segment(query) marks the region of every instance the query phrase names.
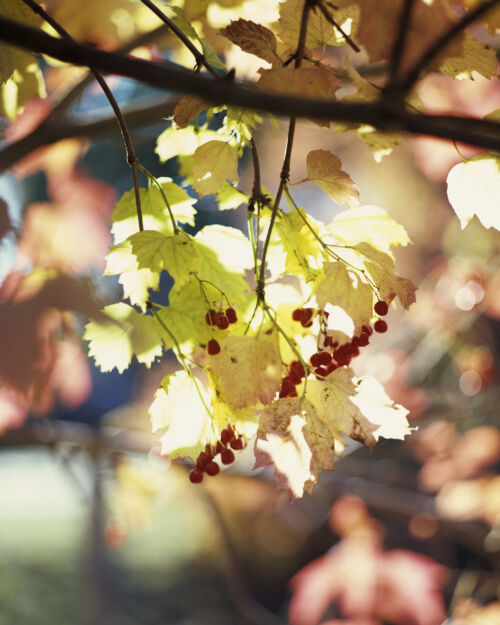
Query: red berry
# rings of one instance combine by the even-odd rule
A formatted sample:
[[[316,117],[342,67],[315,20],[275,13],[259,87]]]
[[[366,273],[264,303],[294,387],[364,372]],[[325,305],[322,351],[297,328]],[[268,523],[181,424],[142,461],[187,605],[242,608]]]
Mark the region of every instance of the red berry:
[[[227,448],[222,450],[221,455],[221,459],[222,463],[227,465],[232,463],[235,459],[234,452],[230,449]]]
[[[189,474],[189,478],[192,483],[199,483],[201,482],[203,478],[203,474],[198,470],[197,469],[193,469]]]
[[[221,441],[219,440],[216,445],[214,455],[215,456],[220,453],[221,453],[224,448]]]
[[[241,436],[237,438],[236,438],[230,442],[230,444],[231,448],[235,450],[239,450],[243,449],[244,443],[242,438]]]
[[[223,445],[227,445],[234,437],[234,433],[228,428],[224,428],[221,432],[220,440]]]
[[[206,313],[205,318],[205,320],[208,325],[212,326],[216,325],[217,321],[217,314],[215,310],[211,309]]]
[[[373,331],[370,326],[364,325],[362,327],[362,332],[366,333],[369,337],[373,332]]]
[[[295,321],[301,322],[303,318],[303,314],[304,312],[302,308],[297,308],[299,309],[295,309],[292,314],[292,319]]]
[[[203,452],[199,454],[199,455],[196,462],[196,469],[200,472],[204,472],[206,469],[208,463],[212,460],[212,456],[206,452]]]
[[[387,315],[389,308],[387,302],[383,301],[377,301],[374,307],[374,310],[378,315],[383,316]]]
[[[312,308],[304,308],[303,310],[302,308],[302,313],[301,324],[305,327],[310,327],[311,324],[312,326],[312,317],[314,312]]]
[[[301,383],[302,377],[298,375],[296,371],[291,371],[287,377],[294,385],[297,385]]]
[[[313,325],[313,321],[311,320],[306,323],[302,323],[303,327],[308,328],[312,326]]]
[[[380,319],[374,323],[374,328],[376,332],[380,333],[384,333],[386,332],[388,328],[387,324],[384,320]]]
[[[208,343],[207,350],[208,348],[208,354],[210,355],[214,355],[218,354],[221,350],[220,346],[217,340],[215,339],[210,339]]]
[[[359,338],[359,346],[367,346],[369,343],[369,337],[368,333],[362,332]]]
[[[320,355],[320,365],[324,366],[328,366],[331,362],[332,358],[330,354],[327,352],[321,352]]]
[[[361,343],[360,342],[360,337],[356,336],[353,336],[351,343],[354,347],[359,347]]]
[[[220,468],[218,464],[213,461],[211,461],[207,464],[206,469],[206,473],[211,476],[215,476],[216,475],[220,472]]]
[[[322,352],[317,352],[310,357],[310,362],[313,367],[317,367],[321,365],[322,363]]]
[[[228,320],[229,323],[232,324],[237,322],[237,315],[235,310],[231,307],[226,309],[226,316]]]
[[[282,381],[282,383],[279,395],[280,398],[289,397],[294,396],[291,394],[295,392],[295,385],[287,375]]]
[[[223,314],[222,313],[217,316],[217,325],[218,329],[222,330],[227,329],[229,325],[229,321],[227,317]]]
[[[326,368],[327,372],[327,376],[338,368],[336,364],[332,361]]]
[[[298,361],[292,361],[290,364],[290,369],[292,373],[296,376],[301,378],[305,377],[305,371],[303,365]]]
[[[326,377],[328,375],[328,371],[326,367],[323,367],[321,366],[315,369],[315,374],[318,376]]]

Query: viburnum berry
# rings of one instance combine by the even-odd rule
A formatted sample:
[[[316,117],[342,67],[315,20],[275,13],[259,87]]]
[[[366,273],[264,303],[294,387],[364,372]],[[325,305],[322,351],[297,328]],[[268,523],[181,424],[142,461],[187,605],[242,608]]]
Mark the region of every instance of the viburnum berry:
[[[372,328],[368,325],[363,325],[362,328],[362,334],[363,332],[369,335],[367,336],[370,336],[373,332]]]
[[[215,310],[211,309],[206,313],[205,318],[205,320],[207,324],[211,326],[215,326],[217,323],[217,313]]]
[[[214,355],[218,354],[221,350],[221,349],[220,345],[216,339],[210,339],[208,343],[207,349],[209,355]]]
[[[235,459],[234,452],[230,449],[226,448],[222,450],[221,455],[221,459],[222,463],[226,465],[231,464],[234,460]]]
[[[221,441],[217,441],[214,453],[214,457],[215,456],[220,453],[221,453],[224,448],[224,447]]]
[[[321,365],[322,363],[322,352],[318,352],[313,354],[310,358],[310,362],[313,367],[317,367]]]
[[[305,377],[305,371],[303,365],[298,361],[292,361],[290,364],[290,369],[293,374],[301,379]]]
[[[301,322],[303,317],[303,312],[304,312],[302,308],[298,308],[294,310],[292,314],[292,319],[295,321]]]
[[[369,343],[369,334],[364,332],[362,332],[359,337],[359,346],[367,346]]]
[[[235,450],[242,450],[244,445],[244,442],[242,437],[240,435],[240,437],[233,439],[230,443],[231,448]]]
[[[302,314],[301,323],[303,327],[310,327],[312,324],[312,318],[314,311],[312,308],[306,308],[302,309]]]
[[[319,355],[320,356],[319,360],[319,364],[323,366],[328,366],[331,362],[332,358],[330,354],[327,352],[320,352]]]
[[[215,476],[216,475],[220,472],[220,468],[218,464],[212,460],[207,464],[206,469],[206,473],[211,476]]]
[[[315,369],[315,372],[316,376],[326,377],[328,375],[328,371],[326,367],[320,366]]]
[[[387,315],[389,308],[387,302],[380,300],[378,301],[377,301],[374,307],[374,310],[378,315],[383,316]]]
[[[279,395],[280,398],[290,397],[297,396],[295,385],[291,378],[287,376],[283,379]]]
[[[225,314],[220,313],[222,314],[218,314],[217,319],[217,325],[218,329],[222,330],[227,329],[229,325],[229,321]]]
[[[384,320],[380,319],[374,323],[374,328],[376,332],[380,333],[384,333],[386,332],[388,328],[387,324]]]
[[[237,322],[237,315],[235,310],[231,307],[230,307],[226,309],[225,313],[229,323],[232,324]]]
[[[202,472],[196,469],[193,469],[189,474],[189,478],[192,483],[199,483],[203,480],[203,476]]]
[[[224,429],[221,432],[220,440],[223,445],[225,445],[231,441],[234,437],[234,432],[229,427]]]
[[[327,375],[328,375],[334,371],[338,368],[337,363],[336,365],[333,361],[326,367]]]

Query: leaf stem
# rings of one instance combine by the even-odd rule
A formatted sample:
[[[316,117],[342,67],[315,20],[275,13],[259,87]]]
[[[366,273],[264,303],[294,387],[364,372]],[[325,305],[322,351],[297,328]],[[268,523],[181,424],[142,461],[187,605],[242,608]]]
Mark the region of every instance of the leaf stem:
[[[131,168],[132,172],[134,187],[139,230],[143,230],[143,221],[137,172],[137,159],[129,131],[123,115],[115,98],[101,74],[99,73],[90,66],[89,69],[102,89],[108,100],[112,108],[120,128],[125,145],[127,161]],[[33,0],[22,0],[32,11],[39,15],[63,38],[75,43],[74,39],[71,36],[59,23],[38,4]]]
[[[156,185],[160,192],[167,208],[172,225],[173,229],[175,235],[179,234],[180,231],[178,227],[169,202],[167,197],[161,185],[156,177],[148,170],[140,164],[138,163],[137,167],[144,175]]]
[[[342,28],[334,19],[329,13],[327,9],[323,6],[322,2],[318,2],[316,5],[323,14],[326,19],[340,32],[345,39],[347,44],[356,52],[360,52],[361,51],[358,45],[354,41]]]

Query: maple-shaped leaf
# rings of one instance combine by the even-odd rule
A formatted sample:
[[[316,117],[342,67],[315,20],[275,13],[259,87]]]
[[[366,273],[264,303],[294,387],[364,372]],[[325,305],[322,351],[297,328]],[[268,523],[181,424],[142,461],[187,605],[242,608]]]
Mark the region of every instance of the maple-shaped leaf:
[[[131,303],[140,306],[144,311],[149,297],[148,289],[158,290],[161,271],[166,270],[180,284],[188,280],[191,272],[196,270],[196,250],[191,238],[184,231],[169,236],[156,231],[146,230],[135,234],[119,245],[113,247],[106,257],[106,266],[105,275],[112,275],[119,274],[119,281],[123,288],[125,298],[130,298]]]
[[[259,419],[257,411],[252,408],[245,408],[235,409],[226,399],[214,376],[209,373],[209,385],[211,394],[213,422],[214,426],[219,433],[225,428],[230,425],[240,434],[249,439],[253,437],[257,430]]]
[[[255,450],[256,461],[255,468],[273,463],[275,470],[275,477],[278,488],[287,489],[291,499],[302,497],[304,490],[310,492],[316,483],[320,469],[333,469],[334,441],[331,433],[325,425],[317,416],[313,405],[307,401],[302,401],[298,398],[284,398],[276,400],[264,409],[260,417]]]
[[[285,67],[277,67],[269,69],[263,69],[259,70],[260,76],[257,85],[263,90],[271,92],[277,92],[306,97],[321,99],[335,99],[335,94],[341,85],[339,79],[330,72],[325,66],[308,64],[307,63],[299,68],[295,68],[289,65]]]
[[[365,0],[357,3],[361,12],[359,25],[356,37],[356,41],[366,49],[372,63],[389,59],[399,29],[404,0]],[[404,49],[401,59],[401,71],[405,73],[436,40],[456,23],[457,17],[450,9],[447,0],[434,0],[430,3],[423,0],[418,0],[414,5],[411,17],[411,26],[408,30]],[[439,55],[438,60],[452,56],[459,56],[463,43],[464,35],[460,32]]]
[[[345,45],[346,41],[341,32],[330,23],[318,8],[309,12],[308,24],[305,44],[306,48],[316,48],[328,45],[334,45],[338,46]],[[305,0],[287,0],[279,4],[280,16],[279,22],[280,28],[278,34],[281,40],[291,48],[296,49],[298,44],[301,25],[301,18]],[[359,18],[359,8],[355,5],[334,9],[328,8],[329,13],[335,22],[350,36],[355,35]]]
[[[497,75],[497,60],[495,50],[481,42],[473,38],[469,33],[465,33],[465,39],[461,55],[456,57],[448,57],[439,67],[439,71],[444,74],[448,75],[455,79],[472,79],[472,72],[476,72],[488,79]]]
[[[352,369],[348,367],[340,367],[328,376],[325,382],[321,385],[313,384],[308,391],[308,397],[315,404],[324,420],[330,423],[332,427],[353,439],[361,442],[370,448],[374,447],[377,441],[374,433],[377,429],[377,425],[371,422],[361,411],[354,401],[357,390]]]
[[[329,262],[324,264],[324,277],[317,282],[315,294],[318,304],[322,309],[328,304],[340,306],[353,321],[356,333],[360,331],[362,326],[369,323],[372,316],[373,304],[373,294],[369,285],[359,279],[359,276],[348,271],[343,262]]]
[[[293,275],[302,275],[307,282],[314,280],[322,266],[323,248],[317,238],[306,224],[298,209],[293,209],[288,213],[281,213],[276,222],[275,229],[282,247],[285,254],[285,271]],[[314,229],[314,221],[308,215],[307,220],[310,226]]]
[[[475,214],[486,228],[493,227],[500,231],[500,156],[491,153],[477,155],[454,166],[450,171],[447,178],[447,188],[448,198],[460,221],[463,230]]]
[[[231,144],[239,148],[243,147],[249,143],[256,128],[257,124],[262,122],[262,116],[254,111],[232,106],[226,108],[226,115],[223,121],[222,127],[219,132],[228,137]]]
[[[163,348],[160,336],[160,328],[158,323],[153,317],[138,313],[135,309],[124,303],[117,303],[105,307],[103,311],[107,317],[98,321],[90,321],[86,326],[83,338],[89,342],[89,355],[93,357],[102,371],[110,371],[115,367],[121,373],[128,367],[134,354],[139,362],[149,367],[156,357],[162,356]]]
[[[177,128],[184,128],[202,112],[208,109],[212,104],[200,97],[191,95],[180,98],[175,107],[173,117]]]
[[[238,46],[245,52],[255,55],[272,64],[276,62],[280,63],[280,59],[276,52],[277,44],[275,36],[273,32],[264,26],[249,20],[240,19],[231,23],[225,28],[221,29],[220,34],[227,38],[234,44]]]
[[[376,249],[367,243],[360,243],[352,248],[363,258],[363,263],[366,271],[373,281],[378,290],[378,298],[390,303],[397,296],[404,309],[408,309],[410,305],[416,302],[415,293],[417,288],[411,280],[398,276],[395,272],[395,262],[392,256]]]
[[[327,231],[338,241],[347,245],[356,245],[365,242],[382,251],[389,252],[392,245],[406,246],[411,242],[404,227],[388,216],[385,210],[376,206],[367,205],[353,208],[338,213],[327,227]]]
[[[368,375],[363,377],[356,383],[356,395],[350,399],[359,409],[362,415],[372,424],[378,427],[372,431],[373,438],[377,441],[381,437],[389,439],[397,439],[402,440],[412,432],[406,417],[409,411],[389,398],[380,382],[373,377]]]
[[[327,150],[318,149],[309,152],[306,158],[307,168],[307,177],[303,182],[308,180],[315,183],[337,203],[350,208],[359,204],[359,190],[348,174],[341,169],[341,162],[339,158]]]
[[[218,383],[230,405],[236,409],[250,407],[259,403],[266,404],[270,403],[279,390],[281,382],[281,360],[278,347],[278,335],[275,329],[262,329],[257,336],[233,336],[220,340],[221,352],[211,357],[208,366],[209,370],[218,376]]]
[[[163,380],[148,411],[151,419],[153,433],[166,428],[165,433],[160,437],[161,453],[167,455],[172,459],[190,457],[195,461],[200,452],[204,450],[207,443],[214,445],[218,437],[212,426],[212,419],[208,409],[210,402],[208,394],[200,382],[185,371],[179,371],[174,374],[166,376]]]
[[[173,234],[173,229],[167,205],[162,193],[165,195],[177,222],[194,226],[194,219],[196,211],[193,206],[197,199],[192,198],[169,178],[159,178],[158,181],[161,187],[161,191],[156,184],[150,183],[147,189],[141,188],[140,193],[141,207],[143,218],[144,230],[155,230],[167,234]],[[112,223],[111,229],[115,244],[119,244],[130,236],[138,231],[137,209],[135,199],[135,190],[131,189],[123,194],[116,206],[111,217]]]
[[[200,196],[216,193],[221,190],[226,180],[238,181],[238,155],[236,149],[227,142],[219,140],[211,140],[197,148],[194,154],[193,171],[193,176],[194,180],[193,185]]]
[[[210,130],[204,126],[200,128],[189,126],[185,128],[179,129],[172,124],[158,136],[155,152],[158,154],[160,161],[164,162],[172,158],[182,156],[192,155],[198,147],[212,140],[220,139],[220,135],[214,130]]]

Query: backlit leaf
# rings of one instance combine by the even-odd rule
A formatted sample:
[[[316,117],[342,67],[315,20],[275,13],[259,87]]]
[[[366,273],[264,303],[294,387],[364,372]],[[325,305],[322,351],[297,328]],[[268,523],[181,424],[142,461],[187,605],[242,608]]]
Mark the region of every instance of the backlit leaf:
[[[194,180],[193,185],[197,192],[202,196],[219,192],[222,188],[226,180],[238,181],[238,156],[235,148],[225,141],[213,140],[204,144],[197,148],[194,154],[193,174]]]
[[[307,163],[307,180],[314,182],[337,203],[349,208],[355,206],[359,203],[359,192],[357,187],[348,174],[341,169],[341,163],[340,159],[327,150],[318,149],[309,152],[306,159]]]
[[[202,112],[210,108],[211,104],[205,100],[197,96],[188,95],[190,96],[185,96],[179,99],[174,109],[174,121],[177,128],[184,128]]]
[[[89,341],[89,355],[94,357],[96,363],[102,371],[110,371],[115,367],[121,373],[128,367],[134,354],[139,362],[149,367],[156,357],[162,356],[163,348],[159,333],[160,327],[153,317],[140,314],[132,307],[122,302],[104,307],[104,312],[107,318],[99,321],[92,321],[87,324],[83,338]]]
[[[495,50],[475,39],[469,34],[465,32],[465,39],[462,52],[460,56],[447,58],[441,65],[439,69],[442,73],[450,76],[456,79],[472,79],[472,72],[476,72],[489,79],[490,78],[497,75],[497,60]]]
[[[167,431],[160,437],[161,447],[161,453],[167,455],[172,459],[190,457],[195,461],[200,452],[204,450],[207,443],[215,444],[216,436],[213,430],[211,416],[207,410],[210,401],[207,393],[200,381],[188,375],[186,371],[180,371],[165,377],[160,387],[156,392],[154,399],[148,411],[152,422],[153,433],[163,429]]]
[[[247,53],[255,55],[271,64],[280,60],[276,52],[277,43],[273,32],[264,26],[249,20],[240,19],[232,22],[228,26],[219,32]]]
[[[219,139],[220,135],[216,131],[207,129],[206,127],[198,128],[191,126],[185,128],[179,129],[172,124],[158,136],[155,152],[158,154],[160,161],[166,161],[174,157],[192,155],[198,147],[211,140]]]
[[[477,155],[454,166],[450,171],[447,178],[447,186],[448,198],[460,221],[463,230],[475,214],[486,228],[493,227],[500,231],[500,156],[491,153]]]

